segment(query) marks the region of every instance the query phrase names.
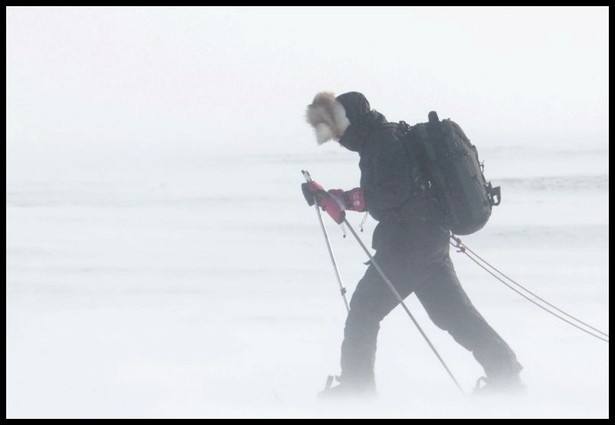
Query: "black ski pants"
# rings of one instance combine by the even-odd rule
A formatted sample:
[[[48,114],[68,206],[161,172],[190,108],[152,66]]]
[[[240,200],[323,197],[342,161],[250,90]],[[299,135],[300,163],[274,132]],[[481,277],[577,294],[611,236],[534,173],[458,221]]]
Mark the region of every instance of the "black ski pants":
[[[449,255],[449,235],[439,227],[396,223],[379,223],[374,233],[373,245],[376,250],[374,258],[403,299],[414,292],[433,322],[440,328],[448,332],[457,342],[470,351],[483,368],[487,378],[504,378],[518,374],[522,368],[508,344],[498,335],[476,309],[461,286]],[[341,382],[364,387],[375,386],[374,369],[378,333],[381,320],[399,303],[373,265],[369,265],[365,274],[356,287],[350,302],[350,309],[345,326],[341,354]]]

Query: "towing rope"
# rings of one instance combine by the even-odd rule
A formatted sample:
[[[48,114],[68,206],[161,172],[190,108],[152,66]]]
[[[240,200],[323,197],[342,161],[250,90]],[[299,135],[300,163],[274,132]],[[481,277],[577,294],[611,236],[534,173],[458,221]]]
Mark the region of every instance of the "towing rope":
[[[450,233],[451,245],[456,248],[458,252],[465,254],[470,259],[502,283],[526,299],[542,309],[574,327],[592,336],[608,343],[609,335],[597,329],[567,313],[561,309],[555,306],[509,277],[493,266],[469,248],[457,237]],[[515,285],[561,314],[556,313],[537,302],[515,288],[491,271],[490,268]],[[563,315],[577,322],[577,324],[561,316]],[[592,330],[590,331],[578,325],[578,323]]]

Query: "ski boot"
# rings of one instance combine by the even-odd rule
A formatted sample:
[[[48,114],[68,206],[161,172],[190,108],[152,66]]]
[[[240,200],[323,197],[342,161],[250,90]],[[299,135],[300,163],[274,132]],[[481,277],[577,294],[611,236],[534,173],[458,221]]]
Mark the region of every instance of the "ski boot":
[[[352,383],[344,381],[340,376],[329,375],[327,378],[324,390],[318,393],[318,399],[323,400],[358,399],[368,399],[375,398],[377,394],[375,389],[375,385],[373,382],[367,383]],[[339,384],[335,386],[332,385],[334,381],[338,382]]]
[[[525,393],[527,389],[520,379],[519,374],[506,377],[500,377],[494,378],[480,377],[477,381],[473,393],[479,395],[520,395]]]

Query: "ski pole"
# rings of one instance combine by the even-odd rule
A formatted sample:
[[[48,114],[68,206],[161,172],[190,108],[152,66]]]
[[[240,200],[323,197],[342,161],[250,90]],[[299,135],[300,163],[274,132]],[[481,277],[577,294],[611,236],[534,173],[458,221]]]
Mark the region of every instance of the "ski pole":
[[[348,302],[346,296],[347,289],[343,285],[339,270],[334,255],[322,217],[319,209],[318,204],[314,204],[316,212],[326,243],[328,250],[335,272],[340,289],[341,295],[343,299],[347,312],[350,311]],[[311,182],[312,180],[309,173],[302,169],[302,173],[307,182]]]
[[[439,360],[460,391],[465,393],[442,358],[418,323],[391,282],[386,276],[376,261],[347,220],[345,217],[344,222],[364,251],[368,256],[370,260],[370,264],[372,264],[388,286],[391,291],[408,315]]]

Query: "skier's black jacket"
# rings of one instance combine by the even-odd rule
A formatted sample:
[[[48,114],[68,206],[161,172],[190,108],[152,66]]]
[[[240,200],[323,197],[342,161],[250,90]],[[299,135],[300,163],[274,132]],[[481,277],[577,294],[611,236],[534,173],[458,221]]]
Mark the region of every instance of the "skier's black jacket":
[[[339,141],[341,145],[348,149],[359,153],[361,176],[360,185],[364,192],[366,207],[372,217],[380,222],[379,227],[389,227],[403,223],[404,227],[411,226],[431,227],[441,225],[442,221],[442,213],[437,201],[431,193],[421,170],[421,165],[416,156],[411,154],[407,147],[402,141],[401,127],[398,123],[388,122],[384,116],[375,110],[371,110],[368,101],[361,93],[352,92],[343,95],[346,114],[351,124],[346,130]],[[378,248],[375,233],[373,242],[374,248]]]

